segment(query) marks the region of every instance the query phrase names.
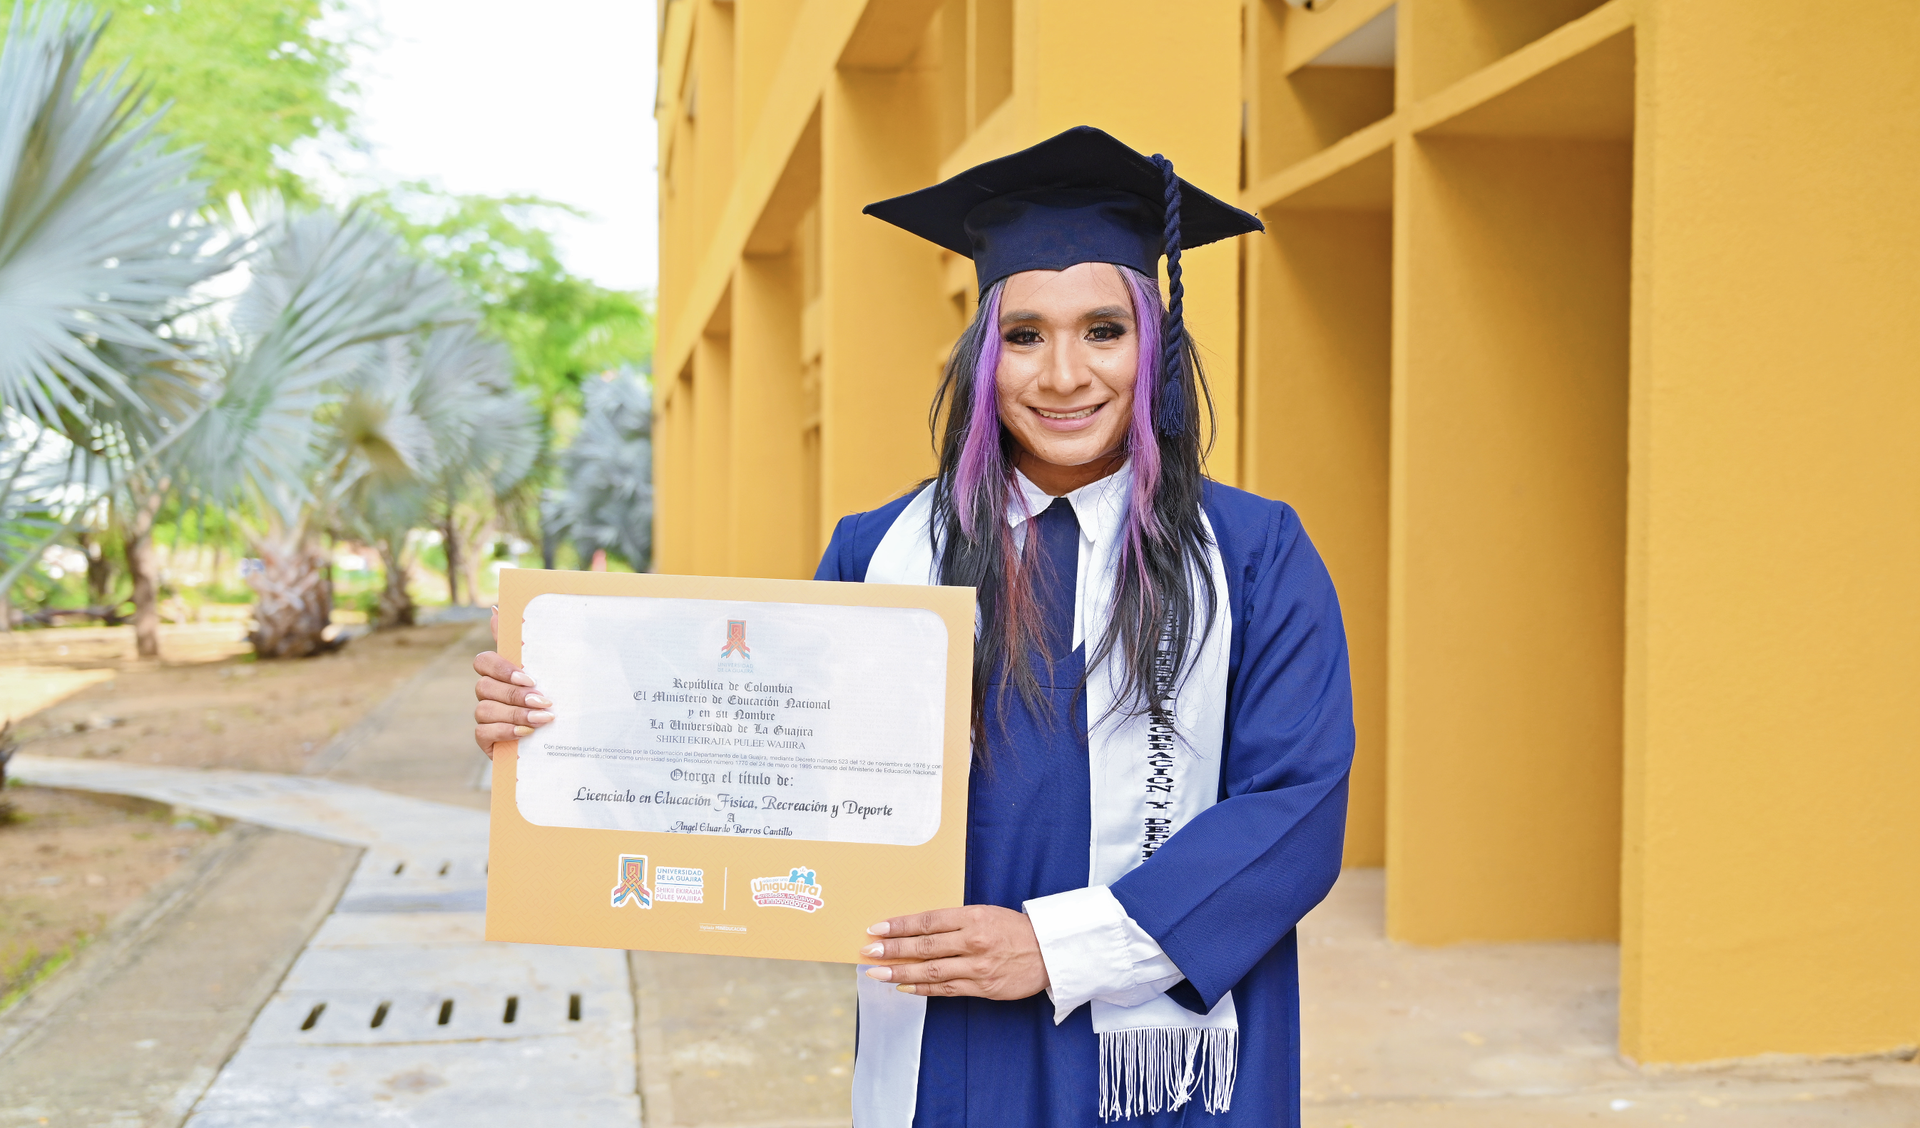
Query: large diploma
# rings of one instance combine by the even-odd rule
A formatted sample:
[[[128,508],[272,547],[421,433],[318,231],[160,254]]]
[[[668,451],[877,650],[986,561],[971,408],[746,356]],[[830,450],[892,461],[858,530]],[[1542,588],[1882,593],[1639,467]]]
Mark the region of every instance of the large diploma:
[[[853,961],[867,926],[880,918],[961,902],[973,607],[968,589],[517,570],[502,572],[501,650],[522,663],[554,705],[556,721],[496,750],[488,913],[489,939]]]

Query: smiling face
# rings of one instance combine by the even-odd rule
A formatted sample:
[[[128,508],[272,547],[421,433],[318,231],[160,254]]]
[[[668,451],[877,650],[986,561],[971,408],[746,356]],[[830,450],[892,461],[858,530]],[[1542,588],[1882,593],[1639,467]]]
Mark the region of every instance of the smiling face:
[[[1000,301],[1000,358],[996,374],[999,417],[1021,446],[1020,468],[1035,484],[1053,495],[1063,494],[1111,473],[1123,459],[1138,371],[1139,339],[1130,291],[1115,265],[1085,262],[1061,271],[1031,271],[1011,275],[1004,284]]]

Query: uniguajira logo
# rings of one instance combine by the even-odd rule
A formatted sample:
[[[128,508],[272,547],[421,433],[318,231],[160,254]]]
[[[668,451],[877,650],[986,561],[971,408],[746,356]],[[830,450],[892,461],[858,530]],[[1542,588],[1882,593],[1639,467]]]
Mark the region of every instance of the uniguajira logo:
[[[617,873],[618,883],[612,890],[611,903],[613,908],[619,908],[630,901],[643,909],[651,909],[653,902],[653,891],[646,886],[647,856],[621,854],[619,858]]]
[[[722,659],[734,654],[751,659],[751,652],[746,641],[746,620],[728,620],[728,630],[726,643],[721,652]]]
[[[796,867],[785,877],[754,878],[751,882],[752,900],[759,907],[785,907],[812,913],[825,905],[813,869]]]

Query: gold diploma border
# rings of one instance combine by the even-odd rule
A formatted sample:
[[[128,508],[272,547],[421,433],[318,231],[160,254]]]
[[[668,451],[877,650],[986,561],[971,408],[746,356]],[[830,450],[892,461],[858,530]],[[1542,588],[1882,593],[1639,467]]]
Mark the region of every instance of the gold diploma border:
[[[870,924],[902,914],[963,904],[975,594],[971,588],[520,569],[500,573],[498,651],[519,663],[524,610],[535,596],[547,593],[929,609],[942,617],[949,636],[940,826],[931,840],[913,847],[711,835],[559,828],[534,825],[521,816],[516,805],[517,742],[497,743],[494,751],[485,937],[497,941],[853,963]],[[824,905],[815,912],[753,904],[751,879],[786,876],[796,865],[814,869]],[[610,905],[621,854],[646,855],[648,887],[657,892],[651,909]],[[654,871],[661,865],[704,869],[704,904],[660,901]]]

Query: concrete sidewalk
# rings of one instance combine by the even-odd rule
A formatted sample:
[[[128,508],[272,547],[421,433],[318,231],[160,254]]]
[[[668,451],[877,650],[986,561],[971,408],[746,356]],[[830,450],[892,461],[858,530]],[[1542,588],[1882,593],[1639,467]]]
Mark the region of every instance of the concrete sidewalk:
[[[309,1128],[359,1124],[396,1115],[413,1124],[510,1126],[537,1123],[626,1126],[638,1124],[632,998],[624,952],[484,942],[486,816],[478,811],[325,779],[128,766],[104,762],[17,757],[14,773],[38,785],[132,795],[365,849],[337,901],[254,1018],[242,1042],[202,1095],[176,1091],[169,1107],[188,1106],[188,1128],[284,1124],[290,1114]],[[224,964],[228,944],[246,945],[250,923],[188,920],[200,933],[199,965]],[[71,1020],[55,1025],[78,1047],[100,1048],[96,1025]],[[135,1013],[111,1029],[152,1028]]]
[[[234,1050],[351,874],[359,850],[310,837],[240,825],[228,829],[153,892],[135,911],[0,1018],[0,1125],[101,1125],[170,1128],[181,1123]]]
[[[471,745],[472,653],[489,643],[483,626],[447,650],[317,755],[304,776],[132,767],[97,761],[18,756],[12,774],[41,785],[135,795],[248,823],[228,833],[258,861],[179,879],[194,894],[166,907],[167,929],[145,929],[121,945],[129,955],[93,994],[65,991],[78,968],[56,978],[7,1018],[33,1015],[33,1034],[0,1066],[0,1122],[211,1128],[349,1125],[395,1121],[420,1126],[562,1124],[638,1126],[645,1088],[648,1128],[751,1125],[757,1128],[821,1128],[847,1124],[852,1041],[852,970],[846,966],[632,954],[610,951],[484,942],[487,760]],[[85,1010],[78,999],[164,997],[229,990],[200,1026],[160,1021],[158,1005]],[[255,968],[246,991],[219,986],[241,967]]]
[[[473,655],[494,645],[483,621],[461,639],[442,651],[410,680],[316,754],[305,770],[308,774],[453,806],[485,811],[489,797],[480,788],[491,765],[472,741],[474,697]]]
[[[231,861],[182,876],[187,895],[161,912],[165,926],[140,930],[96,987],[72,993],[78,966],[23,1003],[19,1044],[0,1068],[0,1101],[17,1122],[214,1126],[343,1125],[390,1119],[425,1125],[564,1123],[629,1127],[639,1123],[632,996],[624,953],[483,942],[487,822],[475,768],[486,761],[470,744],[471,652],[487,638],[483,628],[442,653],[315,758],[322,776],[139,767],[101,761],[19,756],[11,774],[39,785],[131,795],[240,821]],[[195,1010],[187,998],[224,990],[223,1006]],[[229,984],[241,967],[251,969],[244,990]]]
[[[1624,1128],[1682,1123],[1709,1128],[1914,1128],[1920,1124],[1920,1066],[1892,1057],[1848,1061],[1764,1060],[1685,1070],[1638,1069],[1617,1054],[1618,947],[1599,943],[1474,944],[1432,949],[1395,944],[1384,939],[1384,882],[1381,870],[1347,870],[1328,899],[1300,924],[1304,1124],[1309,1128],[1516,1128],[1603,1123]]]

